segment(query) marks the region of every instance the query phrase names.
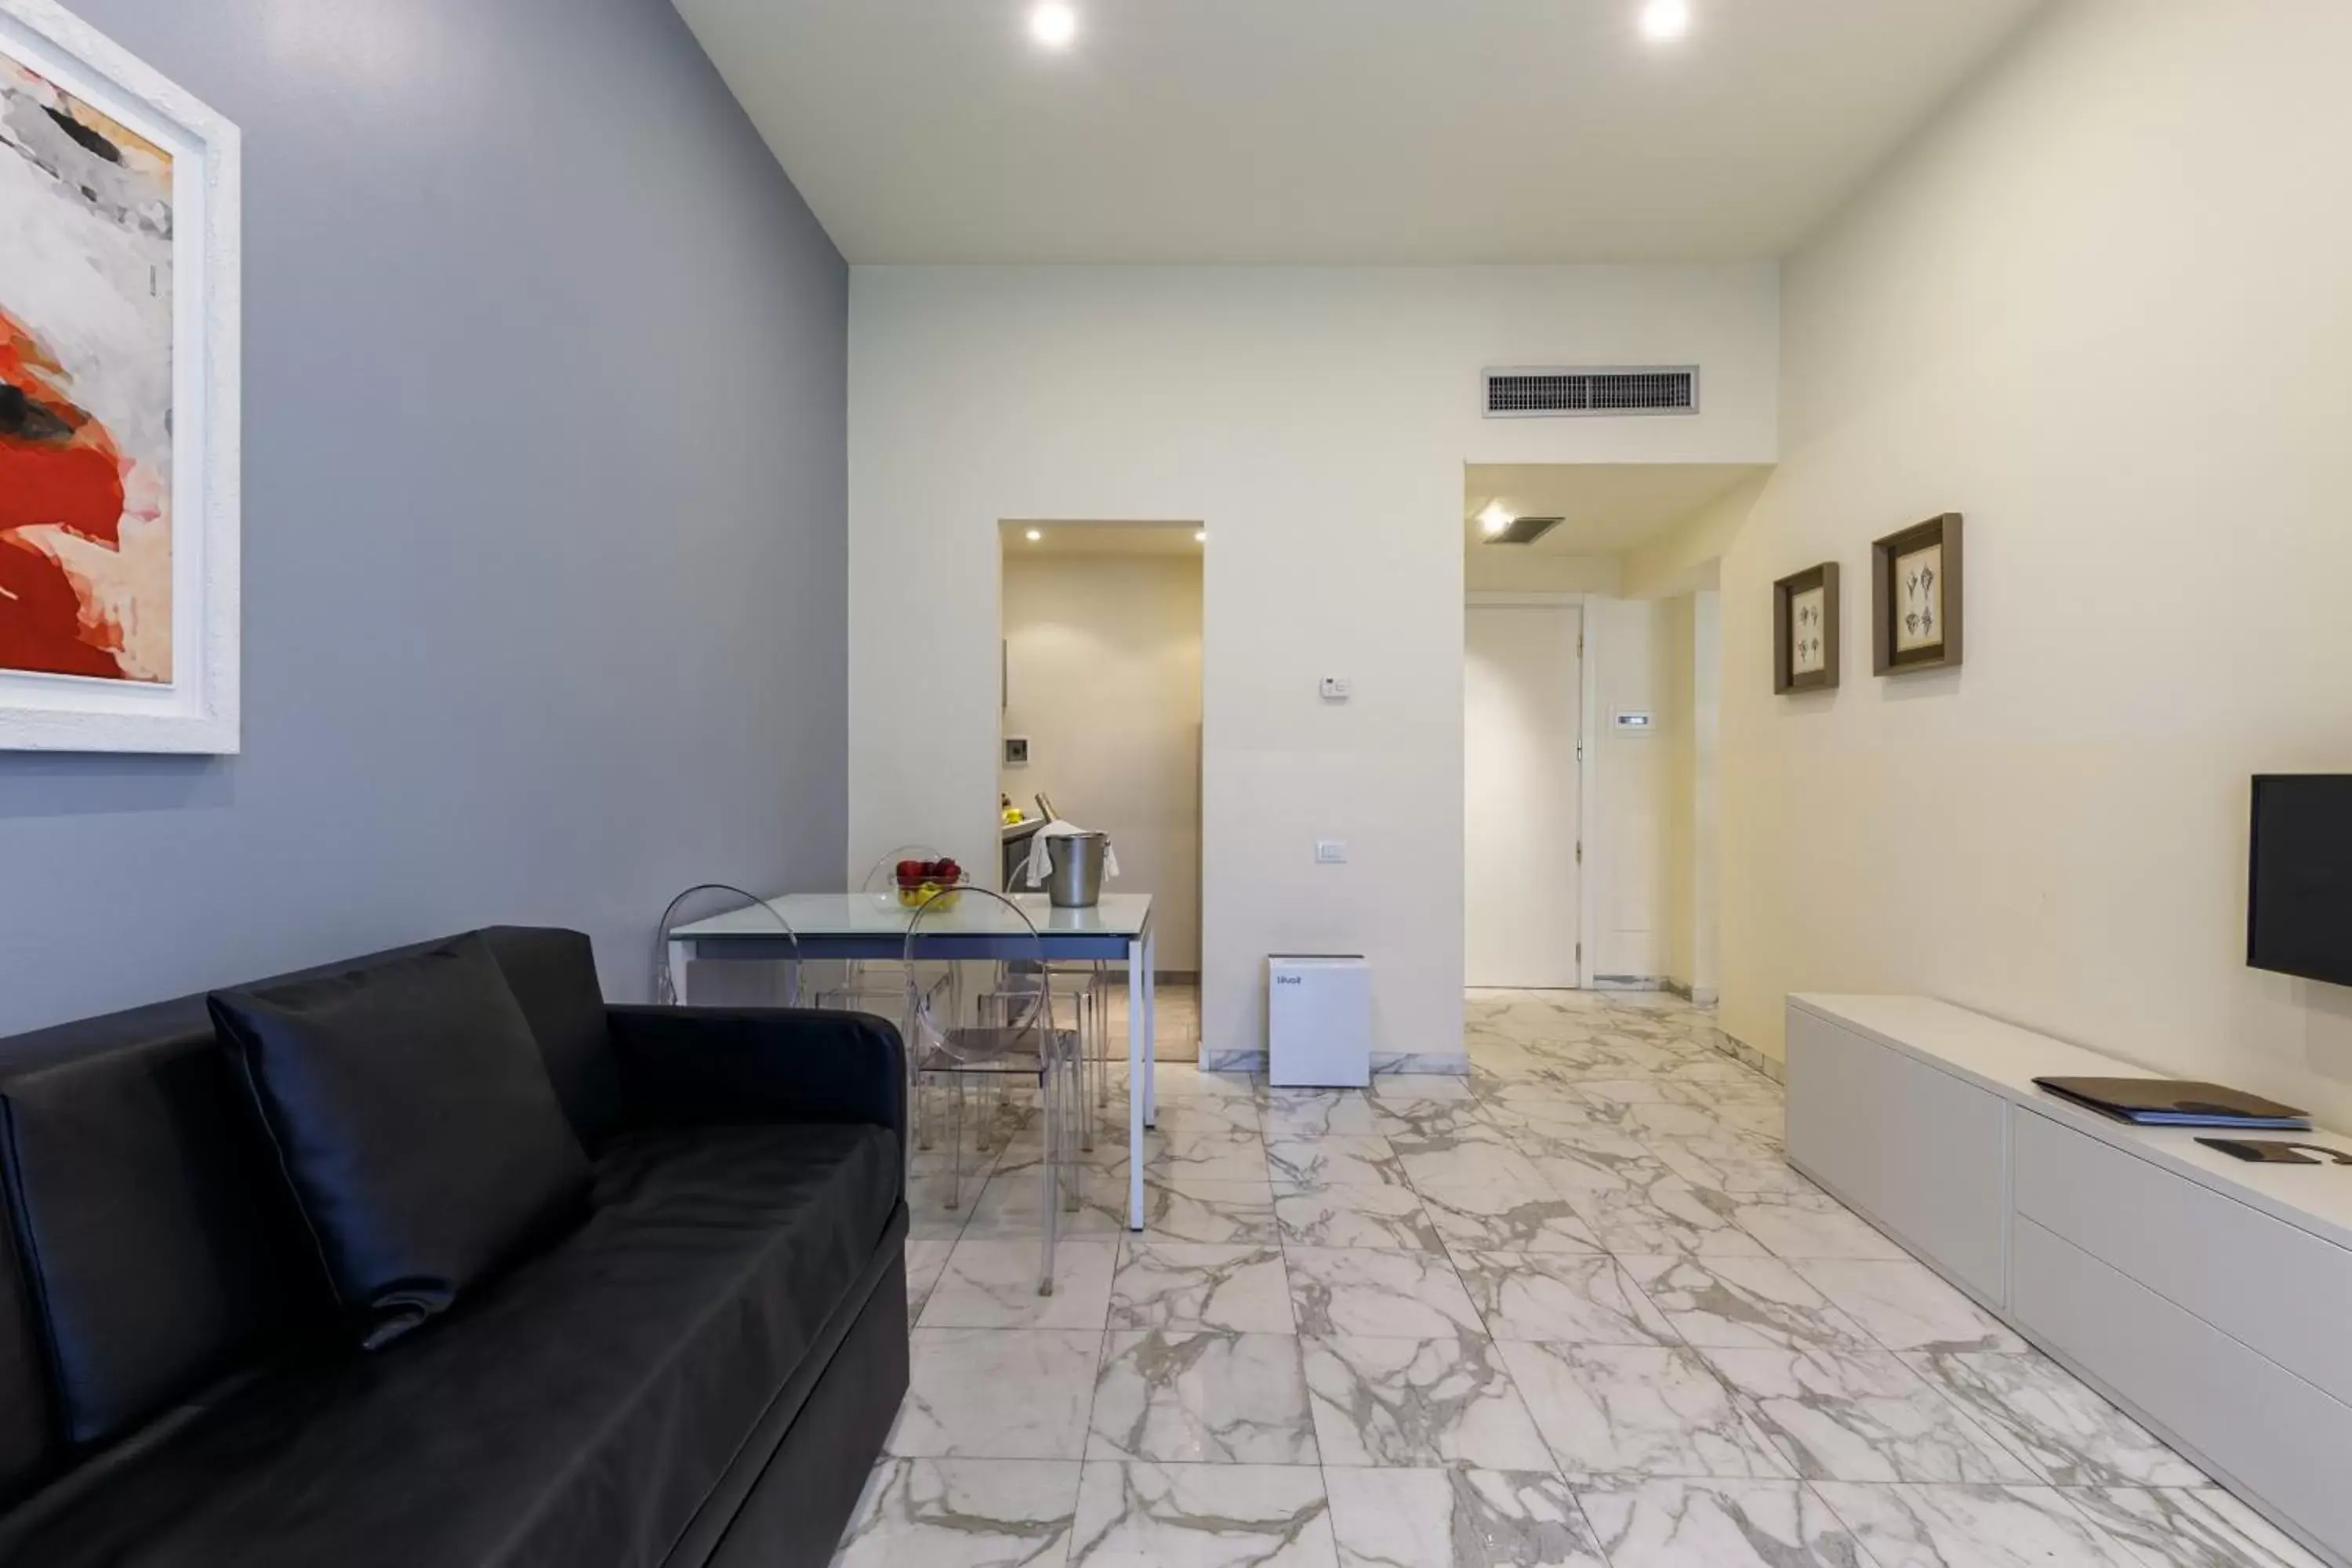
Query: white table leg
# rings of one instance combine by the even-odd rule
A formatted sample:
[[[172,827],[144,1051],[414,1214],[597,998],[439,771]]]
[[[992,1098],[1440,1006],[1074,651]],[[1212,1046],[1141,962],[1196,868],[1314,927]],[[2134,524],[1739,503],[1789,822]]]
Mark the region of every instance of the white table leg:
[[[688,1004],[688,973],[693,943],[687,941],[673,939],[667,944],[667,961],[673,1001],[680,1006]]]
[[[1151,1072],[1148,1054],[1149,1016],[1148,943],[1140,938],[1130,942],[1128,952],[1129,1004],[1129,1047],[1130,1076],[1129,1141],[1130,1231],[1140,1232],[1144,1227],[1144,1170],[1147,1103],[1150,1092]]]
[[[1157,1127],[1156,934],[1147,927],[1143,940],[1143,974],[1145,1058],[1150,1069],[1146,1081],[1145,1121],[1148,1127]]]

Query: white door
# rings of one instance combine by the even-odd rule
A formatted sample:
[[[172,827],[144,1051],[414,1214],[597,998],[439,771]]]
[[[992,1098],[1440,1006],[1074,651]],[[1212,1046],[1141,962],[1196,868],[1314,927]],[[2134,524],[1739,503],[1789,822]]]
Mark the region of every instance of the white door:
[[[1472,605],[1465,612],[1465,803],[1466,980],[1473,987],[1572,988],[1578,985],[1580,665],[1580,609],[1574,605]]]

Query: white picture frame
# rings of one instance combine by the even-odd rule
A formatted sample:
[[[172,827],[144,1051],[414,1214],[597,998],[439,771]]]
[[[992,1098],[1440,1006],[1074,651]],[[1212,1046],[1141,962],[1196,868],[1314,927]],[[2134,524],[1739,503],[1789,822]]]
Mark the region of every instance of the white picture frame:
[[[132,681],[0,669],[0,751],[234,754],[240,747],[241,148],[236,126],[51,0],[0,0],[0,52],[171,154],[172,384],[170,437],[171,659],[168,681]]]

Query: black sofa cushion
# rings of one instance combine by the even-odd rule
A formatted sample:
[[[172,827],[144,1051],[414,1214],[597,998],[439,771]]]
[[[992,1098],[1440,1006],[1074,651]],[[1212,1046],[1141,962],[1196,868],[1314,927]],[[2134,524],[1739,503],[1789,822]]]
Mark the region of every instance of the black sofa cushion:
[[[642,1568],[661,1563],[871,1260],[895,1214],[899,1183],[896,1134],[881,1127],[702,1127],[621,1135],[598,1161],[595,1214],[580,1230],[459,1306],[436,1331],[240,1391],[135,1451],[40,1499],[0,1542],[0,1558],[58,1568],[171,1568],[235,1563],[241,1568]]]
[[[0,1149],[21,1277],[47,1363],[55,1428],[65,1444],[82,1450],[115,1440],[185,1394],[298,1334],[331,1322],[331,1302],[284,1184],[255,1127],[250,1101],[218,1043],[202,998],[190,998],[22,1037],[0,1054]]]
[[[590,1187],[591,1166],[557,1099],[539,1045],[494,956],[479,936],[465,936],[417,954],[314,979],[214,994],[210,1007],[252,1094],[341,1303],[359,1321],[365,1343],[378,1346],[447,1309],[461,1294],[578,1218]]]
[[[11,1226],[0,1223],[0,1508],[5,1508],[40,1479],[56,1457],[40,1348],[22,1274],[17,1266]]]
[[[492,927],[481,931],[538,1041],[557,1095],[583,1145],[593,1152],[625,1121],[618,1073],[607,1033],[606,1014],[590,938],[579,931],[551,928]]]

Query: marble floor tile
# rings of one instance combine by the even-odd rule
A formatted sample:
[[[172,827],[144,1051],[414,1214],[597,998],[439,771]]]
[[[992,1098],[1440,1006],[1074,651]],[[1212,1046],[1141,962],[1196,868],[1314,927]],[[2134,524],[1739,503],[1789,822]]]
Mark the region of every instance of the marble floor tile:
[[[1042,1171],[1034,1166],[1003,1172],[992,1177],[972,1205],[961,1238],[967,1240],[1041,1240],[1045,1232],[1045,1197]],[[1080,1206],[1073,1212],[1065,1205],[1055,1212],[1057,1236],[1063,1238],[1115,1242],[1127,1229],[1127,1187],[1108,1171],[1087,1170],[1081,1181]]]
[[[1265,1182],[1224,1182],[1190,1179],[1162,1180],[1146,1173],[1144,1237],[1155,1240],[1212,1244],[1271,1245],[1279,1239],[1272,1188]],[[1110,1200],[1122,1227],[1127,1218],[1128,1188],[1123,1181],[1114,1185]]]
[[[1313,1465],[1319,1458],[1301,1358],[1301,1342],[1293,1335],[1244,1335],[1199,1331],[1113,1331],[1108,1336],[1096,1384],[1087,1458],[1188,1463]]]
[[[1820,1194],[1820,1188],[1787,1163],[1780,1151],[1740,1136],[1723,1134],[1710,1137],[1660,1139],[1653,1145],[1655,1157],[1671,1171],[1696,1186],[1733,1194]]]
[[[1267,1146],[1256,1132],[1213,1128],[1190,1131],[1164,1131],[1148,1136],[1145,1166],[1147,1176],[1187,1175],[1196,1180],[1225,1182],[1263,1180],[1267,1174]]]
[[[1695,1351],[1681,1347],[1600,1346],[1509,1341],[1497,1346],[1561,1472],[1575,1485],[1613,1478],[1791,1479],[1792,1470]]]
[[[1109,1300],[1108,1326],[1115,1330],[1160,1329],[1210,1329],[1243,1333],[1290,1333],[1295,1327],[1284,1255],[1279,1245],[1218,1245],[1157,1241],[1147,1237],[1131,1237],[1125,1243]]]
[[[1680,1100],[1638,1102],[1626,1105],[1619,1125],[1649,1138],[1711,1141],[1736,1134],[1740,1123],[1731,1113],[1738,1112],[1742,1119],[1765,1112],[1779,1114],[1779,1106],[1755,1107],[1743,1104],[1708,1106]],[[1685,1087],[1667,1080],[1665,1087],[1678,1089]]]
[[[1423,1100],[1466,1100],[1475,1098],[1467,1078],[1447,1074],[1423,1074],[1397,1072],[1374,1075],[1370,1091],[1378,1100],[1402,1101]]]
[[[1549,1470],[1554,1463],[1493,1342],[1459,1335],[1438,1339],[1308,1338],[1305,1342],[1305,1367],[1318,1440],[1327,1467],[1373,1467],[1457,1464],[1511,1470]]]
[[[1476,1251],[1594,1253],[1601,1250],[1597,1239],[1563,1196],[1540,1177],[1535,1184],[1493,1181],[1415,1183],[1429,1224],[1450,1249]]]
[[[1107,1241],[1075,1241],[1059,1244],[1055,1258],[1055,1294],[1040,1296],[1041,1248],[1036,1242],[977,1240],[958,1243],[930,1295],[919,1326],[929,1328],[1067,1328],[1101,1330],[1105,1325],[1119,1245]]]
[[[1706,1348],[1817,1348],[1866,1354],[1879,1348],[1876,1342],[1857,1323],[1832,1305],[1789,1264],[1773,1258],[1626,1258],[1618,1261],[1685,1342]]]
[[[991,1329],[916,1329],[910,1335],[910,1387],[887,1449],[899,1457],[1077,1459],[1086,1458],[1087,1415],[1094,1400],[1103,1336],[1097,1331],[1012,1331]]]
[[[1380,1136],[1385,1130],[1374,1100],[1366,1092],[1349,1089],[1273,1089],[1258,1113],[1267,1141],[1318,1139],[1332,1136]]]
[[[961,1236],[969,1218],[971,1206],[980,1199],[989,1176],[985,1169],[979,1173],[966,1173],[955,1195],[955,1207],[949,1207],[952,1184],[946,1175],[918,1175],[908,1179],[907,1199],[910,1214],[909,1240],[956,1241]]]
[[[1083,1470],[1069,1562],[1071,1568],[1336,1568],[1337,1554],[1322,1474],[1312,1467],[1219,1466],[1165,1466],[1144,1463],[1088,1463]]]
[[[1906,1258],[1899,1261],[1841,1259],[1797,1260],[1790,1265],[1829,1300],[1857,1321],[1885,1346],[1892,1351],[2025,1351],[2026,1342],[1923,1265]]]
[[[1607,1568],[1580,1506],[1563,1481],[1550,1473],[1456,1469],[1327,1470],[1326,1480],[1341,1568]]]
[[[1195,1095],[1164,1098],[1158,1103],[1156,1129],[1146,1131],[1148,1139],[1153,1131],[1163,1133],[1224,1133],[1244,1135],[1260,1135],[1263,1108],[1255,1099],[1235,1095]],[[1105,1130],[1124,1142],[1129,1131],[1125,1102],[1118,1099],[1108,1107]]]
[[[1900,1247],[1833,1198],[1819,1194],[1774,1193],[1740,1195],[1731,1212],[1733,1221],[1778,1256],[1786,1259],[1867,1259],[1895,1261],[1908,1258]]]
[[[1475,1136],[1482,1131],[1501,1131],[1486,1115],[1487,1107],[1481,1100],[1401,1100],[1374,1098],[1368,1101],[1375,1119],[1374,1132],[1397,1140],[1423,1140],[1456,1136]]]
[[[1927,1352],[1904,1356],[1904,1360],[2032,1465],[2042,1479],[2062,1487],[2092,1486],[2193,1488],[2206,1484],[2201,1471],[2049,1358],[2030,1352]]]
[[[1284,1243],[1322,1247],[1357,1247],[1444,1252],[1444,1243],[1418,1195],[1411,1188],[1386,1186],[1326,1186],[1288,1190],[1274,1200],[1276,1217]]]
[[[1333,1135],[1318,1137],[1271,1140],[1265,1148],[1267,1173],[1278,1184],[1293,1187],[1354,1185],[1404,1187],[1410,1183],[1387,1138],[1380,1135]]]
[[[1743,1068],[1729,1073],[1706,1072],[1701,1080],[1676,1074],[1675,1092],[1669,1097],[1700,1108],[1737,1105],[1781,1106],[1785,1100],[1784,1086],[1760,1074]]]
[[[2068,1490],[2064,1498],[2117,1540],[2147,1568],[2325,1568],[2325,1563],[2236,1498],[2217,1488],[2201,1485],[2194,1489],[2157,1489],[2095,1488]]]
[[[1580,1489],[1578,1498],[1612,1568],[1874,1568],[1826,1503],[1800,1483],[1763,1480],[1657,1480]]]
[[[1806,1479],[1883,1482],[2034,1482],[2042,1478],[1890,1352],[1847,1353],[1821,1350],[1733,1349],[1698,1352],[1739,1395],[1745,1408]]]
[[[1300,1332],[1319,1337],[1385,1337],[1414,1339],[1486,1334],[1484,1323],[1449,1259],[1443,1253],[1328,1248],[1289,1246],[1286,1251],[1296,1317]]]
[[[1414,1186],[1456,1186],[1483,1183],[1528,1187],[1544,1185],[1544,1177],[1528,1158],[1497,1133],[1489,1131],[1489,1139],[1433,1139],[1398,1147],[1396,1159]]]
[[[1699,1188],[1671,1173],[1643,1174],[1629,1186],[1569,1188],[1563,1193],[1607,1251],[1622,1255],[1764,1256],[1768,1248],[1730,1217],[1735,1203],[1725,1194]],[[1548,1167],[1546,1173],[1558,1183],[1558,1174]]]
[[[2117,1540],[2068,1503],[2066,1494],[2050,1487],[1949,1484],[1873,1486],[1825,1481],[1815,1483],[1815,1490],[1853,1532],[1877,1568],[2140,1568]]]
[[[909,1324],[919,1320],[955,1245],[953,1240],[911,1240],[906,1244],[906,1264]]]
[[[1611,1256],[1554,1253],[1489,1253],[1465,1250],[1454,1255],[1457,1270],[1489,1333],[1496,1339],[1606,1345],[1670,1345],[1681,1342],[1673,1328]]]
[[[834,1568],[1058,1568],[1067,1560],[1083,1468],[1073,1462],[915,1458],[886,1460],[874,1470],[834,1562]]]

